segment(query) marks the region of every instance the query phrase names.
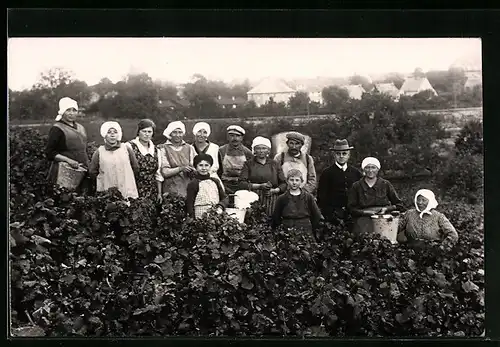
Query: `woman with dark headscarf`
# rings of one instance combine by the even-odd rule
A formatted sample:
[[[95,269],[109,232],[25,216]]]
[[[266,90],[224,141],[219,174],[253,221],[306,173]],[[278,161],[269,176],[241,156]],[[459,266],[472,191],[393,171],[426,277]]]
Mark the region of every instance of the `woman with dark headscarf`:
[[[48,140],[46,148],[46,155],[51,164],[48,177],[49,183],[56,184],[58,176],[59,164],[63,162],[75,169],[80,167],[88,169],[90,161],[87,152],[87,136],[85,128],[80,124],[75,121],[78,113],[78,106],[76,101],[68,97],[64,97],[59,102],[59,109],[57,117],[55,118],[56,122],[49,131]],[[88,180],[84,179],[77,190],[80,190],[88,185]]]
[[[138,124],[137,137],[128,142],[138,161],[139,169],[136,175],[136,181],[139,197],[146,197],[155,198],[161,202],[162,186],[164,179],[161,173],[161,157],[159,149],[153,144],[152,139],[156,126],[152,120],[148,119],[142,119]]]

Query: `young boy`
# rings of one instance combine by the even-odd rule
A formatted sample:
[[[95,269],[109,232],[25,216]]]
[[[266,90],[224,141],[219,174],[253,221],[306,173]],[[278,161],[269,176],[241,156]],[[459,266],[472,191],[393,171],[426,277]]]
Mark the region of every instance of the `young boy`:
[[[323,218],[313,196],[309,193],[301,189],[300,186],[303,182],[303,177],[301,171],[297,169],[293,169],[287,172],[287,178],[288,190],[277,199],[272,219],[272,228],[274,229],[281,224],[288,228],[300,228],[311,232],[318,228],[320,222]]]
[[[217,178],[211,177],[210,172],[211,167],[213,164],[213,157],[205,153],[200,153],[194,157],[193,162],[196,172],[194,179],[188,184],[186,202],[188,216],[196,218],[201,218],[206,211],[215,206],[220,212],[227,207],[229,200],[220,182]]]

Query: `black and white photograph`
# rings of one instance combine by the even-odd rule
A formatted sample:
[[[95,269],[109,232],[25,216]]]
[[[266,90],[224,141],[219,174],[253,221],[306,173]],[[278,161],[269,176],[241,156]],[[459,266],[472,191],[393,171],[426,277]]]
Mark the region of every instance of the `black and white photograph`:
[[[396,338],[485,337],[483,86],[481,38],[366,38],[156,37],[13,37],[7,43],[8,127],[9,320],[11,337],[106,337],[115,338],[162,337]]]

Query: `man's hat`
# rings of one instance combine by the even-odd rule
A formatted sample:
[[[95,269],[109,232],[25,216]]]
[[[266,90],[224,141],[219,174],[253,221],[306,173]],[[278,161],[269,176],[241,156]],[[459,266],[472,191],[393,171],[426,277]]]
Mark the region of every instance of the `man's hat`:
[[[333,148],[329,148],[332,150],[337,151],[341,151],[350,150],[354,148],[349,146],[347,139],[342,139],[340,140],[336,140]]]

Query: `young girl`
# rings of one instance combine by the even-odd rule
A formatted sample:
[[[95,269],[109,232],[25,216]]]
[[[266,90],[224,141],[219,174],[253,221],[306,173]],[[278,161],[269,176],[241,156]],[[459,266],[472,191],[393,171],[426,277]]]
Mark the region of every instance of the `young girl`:
[[[104,139],[104,145],[100,146],[94,153],[91,160],[89,171],[90,175],[97,180],[96,189],[99,193],[113,187],[117,187],[125,199],[130,198],[138,198],[138,193],[134,174],[138,169],[138,164],[135,155],[130,147],[120,142],[122,137],[122,130],[120,126],[117,122],[110,121],[104,123],[101,127],[100,131],[101,135]]]
[[[288,228],[294,228],[303,229],[311,232],[316,229],[323,218],[313,196],[300,188],[300,186],[303,182],[303,176],[300,170],[296,169],[290,169],[287,174],[288,191],[279,196],[276,202],[274,212],[272,218],[272,228],[274,229],[281,224]]]
[[[193,162],[196,169],[196,173],[194,179],[188,184],[186,201],[188,217],[201,218],[205,212],[214,206],[217,206],[219,210],[225,209],[228,205],[229,200],[224,191],[219,179],[211,176],[211,168],[213,164],[213,157],[205,153],[202,153],[195,156]]]

